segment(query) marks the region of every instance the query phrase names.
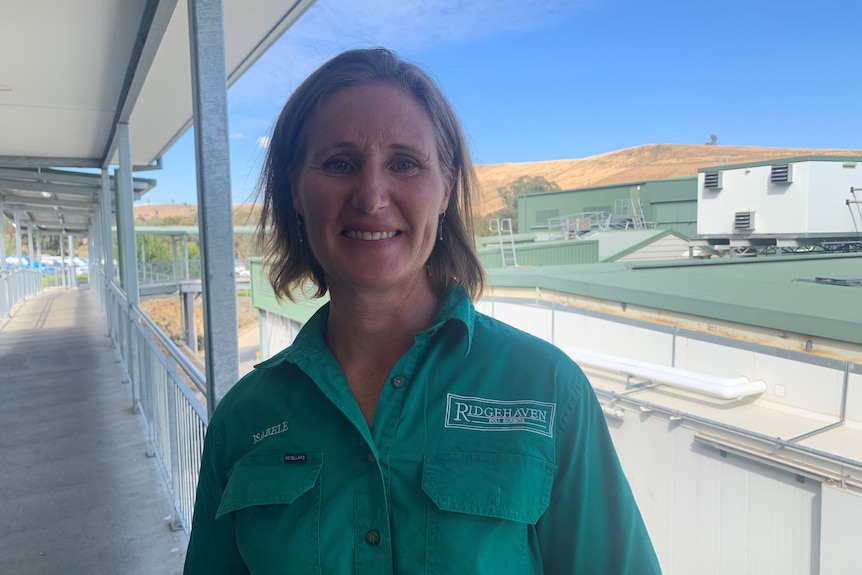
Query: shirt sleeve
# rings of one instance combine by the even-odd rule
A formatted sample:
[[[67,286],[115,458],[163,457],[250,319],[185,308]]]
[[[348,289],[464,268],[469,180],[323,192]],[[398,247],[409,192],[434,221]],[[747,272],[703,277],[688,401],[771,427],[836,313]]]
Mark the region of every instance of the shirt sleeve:
[[[249,570],[244,563],[237,547],[235,535],[235,517],[232,512],[215,519],[227,481],[227,467],[225,459],[225,452],[216,427],[210,426],[207,432],[203,451],[192,526],[183,574],[188,575],[248,574]]]
[[[661,569],[647,531],[632,493],[618,460],[601,408],[587,379],[579,370],[568,384],[573,386],[566,409],[560,415],[556,445],[558,469],[552,488],[549,506],[537,524],[537,532],[545,573],[557,575],[581,573],[599,573],[607,575],[639,574],[661,574]]]

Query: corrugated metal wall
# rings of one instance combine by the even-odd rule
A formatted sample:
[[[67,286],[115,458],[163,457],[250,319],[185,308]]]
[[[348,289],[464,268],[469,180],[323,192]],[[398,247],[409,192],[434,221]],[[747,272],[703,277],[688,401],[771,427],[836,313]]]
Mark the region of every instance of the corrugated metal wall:
[[[821,570],[821,484],[768,462],[729,454],[695,439],[698,430],[684,422],[671,422],[664,416],[627,412],[623,420],[608,419],[608,424],[625,471],[642,512],[666,575],[702,575],[753,574],[797,575],[836,573],[832,570]],[[511,300],[484,301],[479,309],[534,335],[562,346],[573,345],[648,361],[687,368],[706,373],[726,374],[727,366],[771,382],[782,381],[805,403],[817,399],[808,397],[802,383],[820,398],[813,405],[834,413],[837,407],[835,393],[840,387],[840,375],[833,370],[742,349],[727,348],[715,341],[698,341],[635,324],[619,322],[591,314],[576,313]],[[856,510],[844,515],[846,522],[860,516]],[[835,550],[836,561],[844,561]]]
[[[529,244],[515,245],[518,266],[540,266],[597,263],[599,259],[599,247],[597,241],[583,241],[572,240],[563,242],[540,242]],[[502,268],[502,257],[499,246],[483,248],[479,252],[479,258],[486,269]]]

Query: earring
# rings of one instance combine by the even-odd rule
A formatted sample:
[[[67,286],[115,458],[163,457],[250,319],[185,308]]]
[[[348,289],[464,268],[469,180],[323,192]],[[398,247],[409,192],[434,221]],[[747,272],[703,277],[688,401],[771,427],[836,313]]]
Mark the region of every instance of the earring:
[[[442,241],[443,239],[443,224],[445,217],[445,211],[439,215],[437,231],[438,241]]]
[[[299,240],[300,244],[304,243],[303,236],[303,231],[304,221],[302,217],[299,213],[295,213],[297,225]]]

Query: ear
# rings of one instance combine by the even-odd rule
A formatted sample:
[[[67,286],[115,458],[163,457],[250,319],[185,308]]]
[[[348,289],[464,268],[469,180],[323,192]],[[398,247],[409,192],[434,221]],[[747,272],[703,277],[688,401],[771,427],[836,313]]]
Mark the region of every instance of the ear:
[[[438,209],[438,213],[442,213],[446,211],[448,207],[452,192],[453,188],[453,180],[451,176],[444,176],[444,196],[441,202],[440,208]]]
[[[292,191],[291,195],[293,208],[296,213],[302,216],[304,216],[301,203],[296,193]]]

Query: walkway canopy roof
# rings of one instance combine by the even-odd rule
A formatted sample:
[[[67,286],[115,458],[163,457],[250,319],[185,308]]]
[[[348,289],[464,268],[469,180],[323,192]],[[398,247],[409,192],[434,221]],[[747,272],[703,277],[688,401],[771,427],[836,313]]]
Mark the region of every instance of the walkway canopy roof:
[[[42,0],[38,2],[14,2],[4,7],[0,25],[0,54],[4,55],[0,72],[0,200],[5,214],[12,220],[17,205],[21,226],[83,234],[93,213],[98,210],[97,195],[101,187],[99,174],[85,175],[61,168],[102,168],[118,163],[117,124],[128,123],[131,136],[132,165],[141,166],[156,164],[167,149],[191,126],[193,113],[187,0]],[[312,4],[314,0],[223,0],[227,81],[231,85]],[[141,194],[154,185],[152,181],[136,179],[135,194]]]

